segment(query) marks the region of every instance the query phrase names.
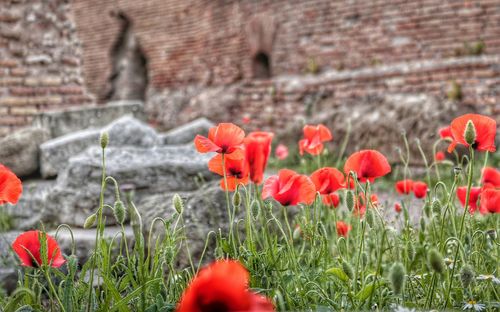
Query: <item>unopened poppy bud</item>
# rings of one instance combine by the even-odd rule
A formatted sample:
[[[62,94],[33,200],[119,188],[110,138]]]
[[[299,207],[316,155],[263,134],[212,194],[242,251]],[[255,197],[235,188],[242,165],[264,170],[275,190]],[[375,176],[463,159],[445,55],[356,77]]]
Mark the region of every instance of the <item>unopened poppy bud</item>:
[[[431,214],[431,205],[427,200],[424,206],[424,212],[426,216],[426,217],[430,218]]]
[[[420,219],[420,225],[421,231],[423,231],[424,232],[426,228],[426,225],[424,217],[422,216]]]
[[[179,194],[178,195],[177,193],[173,195],[172,200],[173,206],[176,212],[180,215],[183,213],[184,209],[184,204],[182,199]]]
[[[100,137],[100,144],[103,149],[106,148],[109,142],[109,135],[107,131],[102,131]]]
[[[374,224],[374,217],[372,209],[367,209],[366,213],[366,217],[365,217],[367,224],[371,227],[369,228],[373,228]]]
[[[470,145],[473,145],[476,139],[476,130],[474,125],[472,121],[470,119],[467,123],[464,134],[465,141]]]
[[[440,200],[436,198],[434,198],[432,204],[432,210],[433,214],[438,215],[442,214],[441,213],[441,209],[442,209]]]
[[[415,257],[416,254],[415,249],[412,242],[409,242],[406,249],[407,255],[410,261],[414,261]]]
[[[404,288],[406,278],[406,274],[405,269],[402,263],[398,262],[397,262],[392,265],[392,266],[389,273],[389,277],[391,284],[392,289],[395,295],[400,295],[402,291]]]
[[[343,260],[342,263],[342,269],[347,276],[351,279],[353,279],[354,275],[354,271],[351,265],[347,261]]]
[[[254,200],[251,205],[250,210],[253,220],[255,221],[259,218],[261,211],[261,209],[259,201],[255,200]]]
[[[475,274],[471,266],[467,264],[463,266],[460,272],[460,277],[462,285],[464,288],[468,288],[470,284],[474,281],[475,275]]]
[[[72,274],[76,273],[76,272],[78,268],[78,259],[76,255],[70,255],[67,259],[67,263],[68,271]]]
[[[85,220],[83,227],[85,228],[83,229],[87,229],[93,226],[97,218],[96,214],[95,213],[91,215]]]
[[[429,251],[428,256],[428,262],[431,268],[436,272],[440,274],[441,274],[445,271],[445,267],[442,255],[439,252],[439,251],[434,248]]]
[[[239,208],[241,205],[241,196],[239,190],[239,188],[237,187],[233,195],[232,199],[232,203],[235,208]]]
[[[126,218],[126,211],[122,201],[119,200],[115,202],[113,210],[113,213],[116,220],[119,224],[123,224]]]
[[[368,254],[365,252],[363,252],[361,256],[361,262],[363,267],[367,265],[368,263]]]
[[[352,211],[354,207],[354,195],[352,191],[350,190],[348,190],[346,194],[346,205],[349,211]]]

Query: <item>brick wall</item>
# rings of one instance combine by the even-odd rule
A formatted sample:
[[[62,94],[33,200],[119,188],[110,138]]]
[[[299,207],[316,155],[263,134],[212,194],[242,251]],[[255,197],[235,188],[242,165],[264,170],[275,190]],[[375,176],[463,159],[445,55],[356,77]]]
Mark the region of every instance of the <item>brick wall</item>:
[[[74,25],[70,17],[69,5],[68,1],[58,0],[43,1],[3,0],[0,6],[0,136],[29,123],[33,115],[40,111],[85,103],[92,100],[83,85],[83,79],[80,68],[81,64],[81,52]]]

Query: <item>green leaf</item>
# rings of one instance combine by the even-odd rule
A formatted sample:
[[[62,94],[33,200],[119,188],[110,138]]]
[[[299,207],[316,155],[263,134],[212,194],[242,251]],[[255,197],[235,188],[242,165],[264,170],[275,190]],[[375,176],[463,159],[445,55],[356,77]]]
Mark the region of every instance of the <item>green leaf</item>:
[[[325,271],[326,273],[331,274],[335,276],[342,281],[346,282],[349,281],[349,277],[346,275],[342,269],[337,267],[333,267]]]
[[[376,285],[372,282],[359,291],[355,296],[357,300],[362,301],[366,300],[379,286],[381,284],[377,283]]]

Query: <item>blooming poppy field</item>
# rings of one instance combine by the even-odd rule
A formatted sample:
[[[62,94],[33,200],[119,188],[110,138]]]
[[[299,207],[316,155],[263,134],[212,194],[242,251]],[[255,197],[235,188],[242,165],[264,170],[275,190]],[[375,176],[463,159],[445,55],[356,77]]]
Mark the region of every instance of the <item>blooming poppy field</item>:
[[[304,163],[291,169],[266,170],[270,157],[278,165],[291,155],[286,145],[277,144],[272,153],[274,134],[267,132],[246,133],[233,123],[222,123],[210,129],[208,136],[197,135],[193,142],[198,152],[212,154],[207,168],[220,177],[219,185],[225,192],[228,223],[227,230],[214,229],[207,237],[201,259],[191,257],[184,229],[184,202],[178,194],[173,197],[174,217],[166,219],[158,215],[154,222],[161,225],[161,233],[153,233],[153,225],[144,223],[133,201],[122,199],[117,181],[106,175],[105,156],[109,138],[106,132],[101,134],[102,160],[102,186],[99,208],[85,220],[85,228],[95,228],[95,248],[85,263],[80,263],[75,255],[62,253],[56,238],[44,232],[43,227],[22,233],[10,244],[19,261],[19,278],[16,291],[0,298],[0,311],[276,311],[384,310],[399,311],[422,310],[455,310],[498,311],[500,307],[500,242],[498,233],[500,206],[500,171],[496,166],[496,121],[490,117],[474,114],[456,117],[450,125],[436,130],[439,136],[432,159],[427,159],[424,153],[410,157],[421,157],[425,165],[422,176],[412,174],[409,164],[409,149],[400,153],[402,166],[397,175],[385,155],[374,149],[356,151],[344,159],[331,159],[324,146],[336,135],[323,125],[306,125],[297,147]],[[15,204],[22,195],[22,183],[8,168],[0,166],[0,204]],[[122,235],[111,240],[104,238],[104,209],[112,209],[116,222],[122,226]],[[134,241],[127,241],[123,225],[130,218],[134,231]],[[104,191],[108,188],[116,190],[115,203],[105,203]],[[389,200],[381,200],[380,183],[391,185]],[[189,265],[182,267],[176,261],[181,253],[189,254]]]

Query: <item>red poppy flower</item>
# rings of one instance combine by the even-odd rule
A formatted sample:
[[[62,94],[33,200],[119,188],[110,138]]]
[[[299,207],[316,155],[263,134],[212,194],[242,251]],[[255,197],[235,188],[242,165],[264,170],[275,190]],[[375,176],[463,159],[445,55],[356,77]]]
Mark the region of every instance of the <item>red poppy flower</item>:
[[[230,155],[225,155],[226,176],[228,187],[228,191],[234,191],[238,184],[248,184],[249,172],[248,164],[244,158],[240,159],[235,159]],[[221,176],[224,176],[224,172],[222,164],[222,155],[218,154],[211,159],[208,164],[209,170]],[[221,179],[220,184],[221,188],[225,191],[224,179]]]
[[[310,177],[316,188],[316,191],[322,195],[323,201],[325,203],[332,202],[327,197],[334,192],[341,188],[345,188],[344,174],[335,168],[325,167],[314,171]],[[338,206],[338,200],[337,203]]]
[[[47,263],[53,267],[59,267],[66,262],[62,255],[60,249],[56,240],[47,234],[42,235],[42,232],[35,230],[25,232],[19,235],[13,243],[12,247],[20,259],[23,266],[32,267],[37,267],[43,264],[41,257],[41,240],[45,238],[47,249]]]
[[[248,289],[249,277],[249,272],[238,261],[230,260],[218,260],[201,270],[194,278],[184,292],[180,301],[176,309],[177,312],[200,312],[223,311],[233,312],[234,311],[244,311],[263,312],[274,311],[273,304],[266,298],[252,292]]]
[[[413,188],[413,182],[411,179],[407,179],[405,180],[397,181],[395,184],[395,188],[398,193],[401,194],[410,194]]]
[[[241,150],[245,134],[243,130],[237,126],[231,123],[220,123],[219,125],[210,129],[208,134],[208,138],[200,135],[196,136],[194,141],[196,148],[200,153],[215,152],[219,153],[230,154],[234,152],[238,153],[236,158],[243,158],[243,154]]]
[[[450,139],[454,138],[452,136],[451,127],[449,126],[445,127],[443,127],[439,129],[439,134],[442,139],[450,138]]]
[[[289,154],[288,148],[284,145],[283,144],[279,144],[276,148],[275,152],[275,156],[280,160],[283,160],[287,158]]]
[[[367,206],[365,196],[362,192],[355,201],[354,206],[354,215],[357,215],[362,216],[365,214]],[[370,202],[372,206],[377,206],[378,204],[378,196],[375,194],[371,194],[370,197]]]
[[[321,124],[316,126],[308,125],[304,126],[303,131],[304,139],[299,140],[299,149],[300,155],[303,155],[304,151],[312,155],[319,155],[322,151],[324,147],[323,142],[329,141],[333,139],[332,135],[329,129]]]
[[[475,141],[472,145],[473,148],[479,151],[486,151],[495,152],[496,148],[495,146],[496,124],[495,120],[486,116],[475,114],[466,114],[453,120],[450,126],[453,138],[453,141],[448,148],[448,152],[452,152],[458,143],[468,147],[469,145],[465,139],[465,132],[468,121],[472,121],[476,131],[476,136]]]
[[[441,161],[445,160],[446,156],[445,155],[442,151],[437,151],[439,152],[436,152],[435,156],[435,160],[437,161]]]
[[[340,198],[338,194],[336,193],[329,193],[331,194],[322,195],[322,201],[325,205],[330,207],[337,208],[340,202]]]
[[[485,186],[487,186],[495,188],[500,188],[500,171],[494,168],[490,167],[485,167],[483,171],[483,175],[482,182]]]
[[[479,187],[471,187],[470,195],[469,200],[469,211],[472,215],[477,209],[477,203],[479,196],[481,192],[481,188]],[[465,207],[466,199],[467,187],[465,186],[461,186],[463,187],[458,187],[456,193],[459,200],[463,207]]]
[[[355,153],[350,156],[347,160],[344,166],[344,172],[347,176],[350,171],[354,171],[357,175],[360,182],[366,182],[366,180],[373,182],[376,178],[381,177],[387,174],[392,170],[385,156],[379,152],[375,150],[363,150]]]
[[[426,183],[424,182],[419,181],[415,181],[414,183],[413,181],[413,191],[416,198],[425,198],[426,196],[428,187]]]
[[[348,237],[347,236],[348,232],[351,230],[351,226],[347,224],[342,221],[337,221],[336,223],[336,227],[338,236]]]
[[[271,142],[274,134],[269,132],[251,132],[244,140],[245,149],[246,157],[246,161],[248,162],[250,173],[250,178],[254,183],[258,184],[262,183],[264,173],[267,163],[268,159],[271,149]]]
[[[290,205],[296,205],[300,203],[308,204],[312,204],[316,195],[316,190],[314,184],[307,176],[298,174],[292,170],[286,169],[278,171],[278,175],[271,176],[265,181],[262,192],[262,198],[264,199],[272,197],[283,205],[285,206]]]
[[[500,191],[499,189],[487,188],[482,191],[480,195],[480,211],[482,214],[491,213],[500,213]]]
[[[402,211],[402,207],[401,207],[400,203],[395,203],[394,208],[397,213],[400,213]]]
[[[0,164],[0,205],[7,203],[16,204],[21,196],[22,190],[22,184],[19,178],[11,171],[6,167]]]

